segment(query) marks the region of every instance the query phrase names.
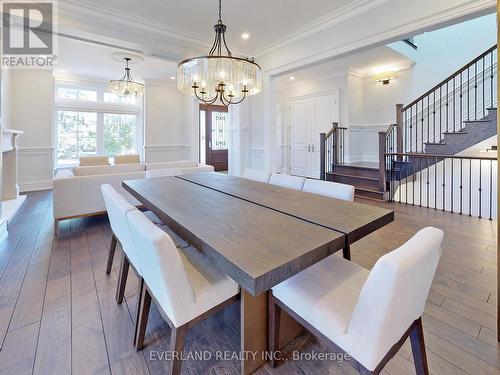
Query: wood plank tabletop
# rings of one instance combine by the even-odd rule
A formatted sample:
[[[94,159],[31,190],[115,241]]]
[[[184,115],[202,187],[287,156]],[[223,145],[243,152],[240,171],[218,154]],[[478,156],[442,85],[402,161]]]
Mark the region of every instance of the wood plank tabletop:
[[[218,267],[231,277],[252,295],[256,296],[322,259],[341,249],[345,243],[345,236],[341,233],[313,224],[196,184],[173,177],[156,178],[127,181],[123,181],[123,187],[154,213],[177,234],[203,253]]]
[[[358,203],[344,201],[323,196],[281,187],[223,174],[210,172],[179,176],[176,178],[195,183],[260,205],[340,232],[346,234],[349,242],[352,243],[386,225],[394,220],[394,211]]]

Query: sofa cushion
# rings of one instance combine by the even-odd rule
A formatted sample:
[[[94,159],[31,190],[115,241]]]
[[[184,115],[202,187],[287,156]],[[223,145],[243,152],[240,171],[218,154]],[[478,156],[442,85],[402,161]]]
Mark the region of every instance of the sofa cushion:
[[[79,166],[83,167],[84,166],[92,166],[109,165],[109,158],[106,156],[87,156],[83,157],[79,157]]]
[[[180,161],[161,162],[153,163],[147,163],[146,166],[146,170],[160,169],[175,168],[187,168],[196,167],[198,166],[198,162],[194,161],[182,160]]]
[[[122,164],[136,164],[140,163],[140,156],[137,154],[132,154],[128,155],[115,155],[114,158],[114,163],[115,165]]]
[[[96,166],[76,167],[74,170],[74,176],[86,176],[100,174],[112,174],[116,173],[137,172],[146,170],[144,164],[120,164],[118,165],[108,165]]]

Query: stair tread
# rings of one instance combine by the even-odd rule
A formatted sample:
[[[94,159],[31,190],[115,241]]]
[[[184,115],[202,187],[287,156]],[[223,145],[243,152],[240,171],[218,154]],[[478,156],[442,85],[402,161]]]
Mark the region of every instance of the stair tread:
[[[423,144],[428,145],[446,145],[446,143],[442,142],[435,142],[437,143],[431,142],[427,142]]]
[[[379,194],[383,195],[386,192],[382,192],[378,190],[368,187],[355,186],[355,190],[365,191],[367,192]]]
[[[373,171],[378,171],[379,169],[380,168],[376,168],[364,166],[360,166],[345,164],[332,164],[336,167],[346,168],[359,169]]]
[[[335,172],[330,172],[328,173],[335,176],[339,176],[351,178],[362,179],[374,181],[379,181],[379,179],[377,178],[362,176],[350,175],[350,174]]]
[[[465,120],[462,122],[467,123],[471,123],[484,122],[482,123],[492,122],[492,120],[490,119],[479,119],[475,120]]]
[[[455,132],[443,132],[443,134],[448,135],[463,134],[468,134],[468,132],[462,131],[459,131]]]

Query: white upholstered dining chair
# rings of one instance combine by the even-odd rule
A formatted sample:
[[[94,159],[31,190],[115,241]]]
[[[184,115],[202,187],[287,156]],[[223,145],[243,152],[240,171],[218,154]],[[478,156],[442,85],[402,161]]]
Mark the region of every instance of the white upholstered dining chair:
[[[138,318],[138,325],[135,342],[137,350],[142,350],[148,318],[151,300],[155,301],[160,312],[171,328],[170,351],[174,353],[170,370],[170,374],[180,374],[182,363],[182,354],[186,333],[189,328],[237,300],[239,296],[239,286],[222,272],[213,268],[206,260],[199,251],[191,247],[181,250],[177,248],[169,236],[145,217],[141,211],[130,211],[127,215],[130,230],[135,246],[141,253],[140,261],[143,272],[143,285],[139,303]]]
[[[272,173],[272,174],[269,180],[269,184],[287,188],[298,190],[302,190],[305,180],[306,179],[301,177],[295,176],[282,174]]]
[[[246,169],[243,174],[243,178],[255,181],[264,183],[268,183],[270,178],[270,173],[266,171],[257,170],[253,169]]]
[[[109,184],[103,184],[101,189],[113,234],[107,262],[106,274],[110,274],[116,246],[118,240],[124,253],[120,267],[117,291],[116,296],[117,303],[121,304],[123,300],[128,272],[130,263],[140,279],[141,273],[137,255],[130,233],[126,216],[128,212],[135,211],[139,212],[137,208],[133,206],[119,193]]]
[[[379,374],[385,365],[397,352],[408,336],[410,337],[416,371],[417,375],[428,374],[428,370],[421,318],[434,275],[440,259],[443,231],[430,227],[420,231],[406,243],[397,249],[381,257],[370,271],[337,256],[331,256],[272,288],[269,300],[269,349],[276,352],[279,348],[279,325],[281,308],[302,324],[328,347],[348,353],[352,358],[351,364],[362,374]],[[276,361],[272,361],[272,366],[276,366]]]
[[[310,179],[306,179],[303,187],[303,191],[315,194],[326,196],[333,198],[352,202],[354,199],[354,193],[355,189],[354,186],[349,185],[335,182],[326,181]]]
[[[146,173],[146,178],[166,177],[170,177],[182,175],[182,169],[180,168],[168,168],[164,169],[155,169],[147,170]]]

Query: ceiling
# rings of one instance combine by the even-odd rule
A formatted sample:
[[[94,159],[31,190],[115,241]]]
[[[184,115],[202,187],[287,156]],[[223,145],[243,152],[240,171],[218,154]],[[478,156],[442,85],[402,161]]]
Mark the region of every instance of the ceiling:
[[[280,76],[276,80],[276,89],[282,89],[291,86],[320,79],[331,76],[338,73],[344,73],[350,70],[362,77],[367,77],[383,71],[394,70],[398,71],[410,68],[414,61],[409,58],[387,46],[370,49],[356,54],[332,60]],[[294,76],[294,81],[289,79]]]
[[[116,61],[113,57],[113,53],[124,54],[123,50],[113,48],[106,46],[79,41],[67,38],[59,38],[58,66],[55,73],[64,70],[66,74],[97,79],[101,79],[104,81],[111,79],[119,79],[123,76],[125,64],[120,61]],[[143,61],[137,59],[132,61],[131,72],[134,79],[141,81],[169,81],[171,76],[177,76],[177,64],[173,62],[146,56],[140,56]]]
[[[230,48],[250,55],[254,55],[273,44],[278,43],[286,39],[291,35],[307,30],[308,26],[351,8],[360,1],[343,0],[223,0],[222,7],[222,20],[228,26],[227,39]],[[204,42],[210,42],[213,37],[213,26],[218,20],[218,0],[140,0],[107,0],[103,6],[103,0],[80,0],[79,5],[92,8],[97,11],[111,12],[117,15],[125,14],[136,19],[140,22],[165,26],[172,32],[196,38]],[[249,33],[250,37],[247,41],[241,38],[241,33]]]

